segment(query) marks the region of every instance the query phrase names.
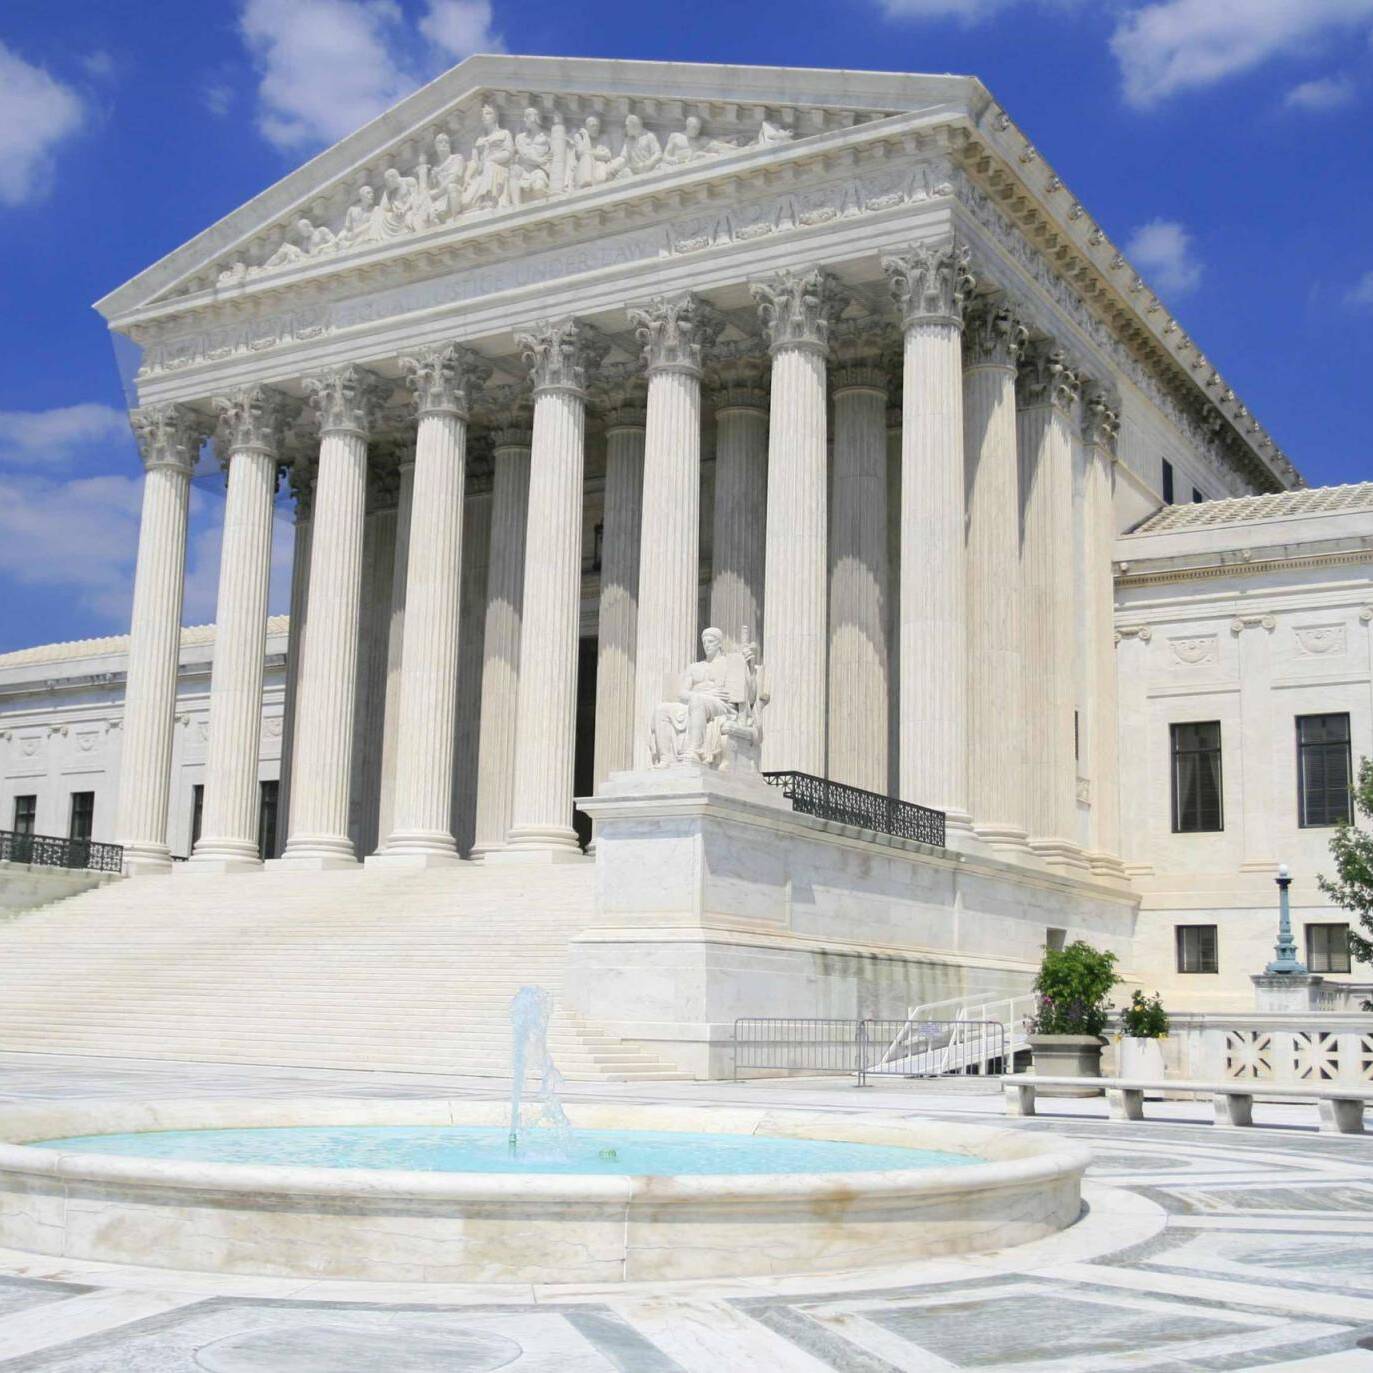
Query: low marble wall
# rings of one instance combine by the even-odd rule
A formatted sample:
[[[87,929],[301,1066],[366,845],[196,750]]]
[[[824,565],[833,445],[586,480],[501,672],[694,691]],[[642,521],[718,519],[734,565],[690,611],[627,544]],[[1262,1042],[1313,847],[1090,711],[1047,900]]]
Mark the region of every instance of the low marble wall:
[[[185,1163],[33,1148],[26,1141],[93,1133],[241,1126],[345,1124],[505,1124],[509,1109],[494,1101],[230,1100],[32,1106],[8,1110],[0,1135],[0,1245],[32,1253],[211,1272],[421,1282],[605,1282],[798,1273],[876,1267],[926,1256],[998,1249],[1050,1235],[1078,1219],[1088,1150],[1067,1141],[979,1126],[781,1111],[576,1104],[566,1107],[574,1128],[702,1131],[825,1139],[946,1150],[986,1160],[975,1166],[875,1173],[658,1177],[451,1174]]]
[[[0,916],[38,908],[119,879],[116,875],[20,863],[0,862]]]
[[[903,1018],[911,1006],[967,995],[1005,996],[1029,990],[1051,928],[1115,951],[1128,971],[1138,900],[1123,887],[1051,874],[977,854],[946,850],[793,813],[787,801],[756,777],[685,767],[614,775],[598,795],[577,803],[596,819],[597,923],[573,941],[569,966],[569,997],[579,1011],[702,1078],[731,1074],[733,1021],[741,1017]]]

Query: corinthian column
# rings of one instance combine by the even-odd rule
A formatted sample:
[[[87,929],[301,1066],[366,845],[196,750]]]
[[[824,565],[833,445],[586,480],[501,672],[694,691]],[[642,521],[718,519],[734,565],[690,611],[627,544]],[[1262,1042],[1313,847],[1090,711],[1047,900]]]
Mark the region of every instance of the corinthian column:
[[[452,810],[465,457],[469,388],[491,372],[470,350],[446,344],[400,359],[407,384],[416,398],[418,419],[406,588],[406,630],[402,649],[401,704],[397,737],[392,829],[378,861],[429,866],[459,861],[453,833]]]
[[[258,774],[267,609],[271,559],[273,507],[285,398],[268,387],[251,386],[215,401],[220,413],[220,442],[228,478],[218,589],[202,825],[191,861],[193,867],[218,871],[260,866]]]
[[[478,750],[479,766],[475,838],[471,856],[480,857],[504,846],[510,830],[514,771],[531,438],[529,428],[514,424],[494,431],[494,470],[481,689],[481,715]]]
[[[1125,875],[1121,860],[1116,657],[1114,642],[1114,597],[1113,546],[1116,533],[1114,502],[1114,474],[1120,400],[1102,387],[1093,387],[1084,395],[1082,409],[1082,438],[1084,450],[1084,480],[1086,665],[1088,674],[1087,769],[1091,787],[1091,848],[1087,856],[1092,871],[1099,876],[1119,878]]]
[[[765,569],[766,635],[763,655],[772,687],[763,746],[765,768],[824,775],[826,764],[827,519],[826,364],[829,325],[843,303],[836,281],[828,272],[815,269],[783,272],[751,287],[769,342],[772,364]]]
[[[1024,604],[1024,671],[1027,730],[1026,798],[1031,847],[1052,867],[1086,868],[1077,836],[1074,667],[1076,659],[1075,642],[1072,483],[1072,418],[1079,384],[1062,351],[1049,341],[1032,344],[1020,362],[1018,432],[1022,477],[1021,585]]]
[[[362,556],[367,487],[367,443],[384,387],[379,378],[351,364],[306,380],[306,388],[319,419],[321,436],[313,510],[307,634],[303,644],[298,691],[289,839],[281,862],[312,867],[343,866],[357,861],[348,831]]]
[[[751,641],[761,643],[764,627],[763,607],[768,448],[768,394],[763,385],[762,364],[742,361],[717,373],[719,387],[713,398],[716,423],[715,489],[713,515],[713,560],[710,621],[732,637],[746,633]]]
[[[117,838],[124,848],[124,866],[127,874],[170,871],[172,859],[167,840],[171,758],[184,578],[189,481],[207,428],[202,417],[188,407],[166,403],[133,411],[131,420],[146,470],[134,590],[125,698]]]
[[[709,305],[689,293],[676,299],[657,298],[644,308],[627,312],[642,347],[648,386],[639,571],[635,706],[632,723],[634,765],[641,768],[650,765],[649,724],[654,706],[663,699],[665,678],[674,680],[688,662],[694,661],[699,610],[700,444],[700,394],[703,353],[724,324]]]
[[[283,720],[275,850],[278,854],[283,851],[289,835],[289,805],[294,758],[300,662],[307,617],[314,476],[313,463],[302,454],[297,454],[290,467],[290,483],[295,499],[294,529],[288,638],[283,705]]]
[[[570,319],[546,324],[516,338],[533,377],[534,404],[511,831],[506,849],[487,856],[488,860],[531,857],[553,860],[580,856],[580,847],[572,824],[582,526],[586,376],[609,346],[590,325]]]
[[[968,594],[969,794],[975,832],[993,848],[1024,852],[1027,842],[1025,799],[1025,712],[1023,686],[1021,601],[1018,595],[1020,530],[1015,394],[1016,369],[1028,332],[1011,309],[993,302],[980,302],[968,309],[964,335],[964,443],[968,500],[966,559]],[[919,670],[903,654],[902,675]]]
[[[971,837],[968,767],[968,649],[962,334],[964,305],[973,288],[968,248],[957,241],[920,245],[885,260],[884,266],[901,318],[903,333],[899,535],[900,557],[900,787],[903,797],[945,811],[949,840]]]
[[[641,542],[641,518],[643,506],[646,414],[643,406],[630,402],[619,405],[608,414],[606,428],[606,468],[598,632],[594,776],[597,789],[611,773],[635,767],[636,740],[647,731],[635,705]]]
[[[395,525],[395,544],[390,591],[387,632],[385,701],[382,734],[382,757],[378,811],[378,834],[383,843],[393,829],[396,750],[400,719],[406,595],[409,552],[409,535],[413,504],[414,456],[413,444],[402,449],[398,464],[398,486]]]
[[[834,427],[830,553],[828,695],[829,702],[828,777],[885,795],[888,781],[887,761],[889,664],[887,633],[886,421],[887,383],[875,351],[864,357],[864,339],[844,348],[845,363],[833,370]]]

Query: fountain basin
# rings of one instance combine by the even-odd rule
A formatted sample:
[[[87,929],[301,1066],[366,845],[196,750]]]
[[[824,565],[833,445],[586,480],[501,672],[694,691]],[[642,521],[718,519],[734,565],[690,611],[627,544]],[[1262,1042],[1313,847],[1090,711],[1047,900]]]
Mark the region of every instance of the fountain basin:
[[[681,1132],[759,1136],[941,1151],[975,1159],[955,1166],[844,1172],[641,1175],[463,1173],[183,1161],[38,1147],[32,1142],[95,1134],[297,1126],[502,1126],[508,1110],[500,1102],[301,1099],[83,1103],[10,1108],[0,1124],[0,1245],[32,1253],[208,1272],[412,1282],[602,1282],[791,1274],[885,1266],[922,1257],[996,1249],[1042,1237],[1077,1220],[1088,1151],[1064,1140],[980,1126],[778,1110],[573,1104],[566,1111],[578,1130]]]

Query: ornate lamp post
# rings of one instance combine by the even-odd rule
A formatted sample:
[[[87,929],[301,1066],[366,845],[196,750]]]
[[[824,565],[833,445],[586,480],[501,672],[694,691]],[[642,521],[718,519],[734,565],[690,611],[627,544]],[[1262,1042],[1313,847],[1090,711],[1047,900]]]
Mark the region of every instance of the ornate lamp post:
[[[1279,867],[1276,881],[1279,891],[1280,916],[1277,942],[1275,946],[1276,957],[1266,965],[1265,975],[1307,975],[1308,969],[1298,958],[1290,920],[1289,889],[1292,880],[1285,864]]]

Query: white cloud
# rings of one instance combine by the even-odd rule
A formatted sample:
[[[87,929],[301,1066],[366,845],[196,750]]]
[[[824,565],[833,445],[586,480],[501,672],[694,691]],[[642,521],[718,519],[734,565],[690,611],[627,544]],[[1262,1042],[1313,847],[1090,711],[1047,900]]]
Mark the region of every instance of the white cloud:
[[[1017,0],[877,0],[881,7],[888,16],[893,18],[944,19],[952,18],[968,23],[976,23],[1017,2]]]
[[[32,65],[0,43],[0,204],[18,205],[46,193],[52,182],[50,154],[56,145],[79,128],[84,109],[76,93],[40,68]]]
[[[1180,222],[1157,218],[1137,229],[1129,241],[1126,252],[1145,278],[1165,296],[1176,298],[1194,289],[1201,279],[1202,267],[1194,255],[1191,236]]]
[[[404,16],[393,0],[246,0],[240,19],[241,31],[260,73],[258,127],[267,139],[285,151],[335,142],[387,109],[415,86],[417,82],[398,61],[391,47]]]
[[[65,466],[83,449],[124,441],[127,447],[132,442],[126,413],[121,409],[95,403],[82,403],[43,411],[0,411],[0,465],[23,466],[42,465],[56,467]]]
[[[1285,107],[1317,112],[1322,112],[1350,105],[1355,99],[1356,91],[1353,81],[1347,77],[1328,77],[1304,81],[1286,92],[1283,103]]]
[[[202,103],[211,114],[217,117],[223,117],[230,111],[233,101],[233,90],[227,83],[210,83],[203,88],[201,94]]]
[[[490,0],[429,0],[428,11],[418,24],[421,34],[450,58],[456,61],[477,52],[504,52],[504,41],[493,29],[493,12]]]
[[[1346,303],[1351,305],[1373,307],[1373,269],[1364,273],[1356,284],[1345,296]]]
[[[1154,0],[1123,16],[1111,38],[1111,47],[1120,65],[1126,102],[1143,109],[1181,91],[1204,87],[1281,55],[1315,51],[1341,31],[1373,20],[1373,0]]]

